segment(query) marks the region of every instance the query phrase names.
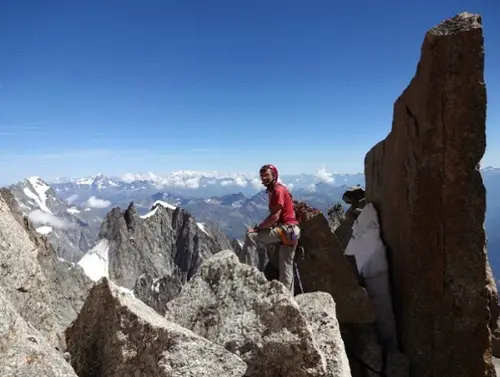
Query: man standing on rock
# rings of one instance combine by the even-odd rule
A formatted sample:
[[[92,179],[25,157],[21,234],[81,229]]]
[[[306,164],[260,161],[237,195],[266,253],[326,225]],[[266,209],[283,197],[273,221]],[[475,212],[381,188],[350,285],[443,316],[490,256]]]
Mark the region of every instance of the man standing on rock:
[[[242,254],[250,258],[257,255],[259,247],[264,247],[270,244],[281,243],[278,254],[279,281],[282,283],[292,292],[294,287],[293,264],[295,252],[300,234],[300,230],[295,214],[293,202],[290,194],[288,190],[285,186],[278,182],[278,169],[274,166],[269,164],[261,167],[260,172],[261,182],[266,188],[268,194],[270,214],[264,221],[248,230],[242,250]]]

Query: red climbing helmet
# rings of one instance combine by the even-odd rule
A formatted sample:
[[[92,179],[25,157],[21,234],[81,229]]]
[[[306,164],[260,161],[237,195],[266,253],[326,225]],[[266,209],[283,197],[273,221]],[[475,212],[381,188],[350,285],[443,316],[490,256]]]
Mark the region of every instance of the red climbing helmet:
[[[259,172],[262,172],[269,169],[270,170],[273,172],[274,180],[277,181],[278,181],[278,170],[274,165],[270,164],[266,164],[261,167]]]

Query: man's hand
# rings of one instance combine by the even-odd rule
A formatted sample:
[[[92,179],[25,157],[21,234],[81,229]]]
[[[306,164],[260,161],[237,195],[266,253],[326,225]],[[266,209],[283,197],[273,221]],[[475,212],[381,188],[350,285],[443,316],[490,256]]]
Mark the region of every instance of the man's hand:
[[[259,231],[259,224],[256,224],[252,227],[248,228],[248,233],[255,233]]]
[[[248,233],[256,233],[260,230],[258,230],[256,225],[253,226],[249,228],[248,229]]]

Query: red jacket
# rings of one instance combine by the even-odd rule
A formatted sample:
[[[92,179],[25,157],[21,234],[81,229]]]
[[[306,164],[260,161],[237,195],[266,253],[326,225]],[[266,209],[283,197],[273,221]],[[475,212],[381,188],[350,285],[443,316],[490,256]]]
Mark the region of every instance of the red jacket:
[[[269,209],[271,213],[275,212],[279,209],[281,209],[280,219],[279,217],[278,223],[281,224],[293,225],[298,224],[295,214],[294,205],[290,194],[288,190],[285,186],[280,183],[276,182],[273,186],[268,192],[269,204]]]

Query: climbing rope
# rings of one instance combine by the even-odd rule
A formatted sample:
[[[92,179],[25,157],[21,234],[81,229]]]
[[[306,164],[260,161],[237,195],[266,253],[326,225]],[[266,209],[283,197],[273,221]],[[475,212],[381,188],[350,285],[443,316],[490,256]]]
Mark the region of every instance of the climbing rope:
[[[295,274],[297,278],[297,282],[298,281],[301,294],[305,293],[303,287],[299,272],[298,266],[296,262],[295,261],[293,262],[294,266]],[[305,256],[305,254],[304,247],[300,246],[299,245],[296,249],[296,255],[298,255],[298,259],[303,260]]]

